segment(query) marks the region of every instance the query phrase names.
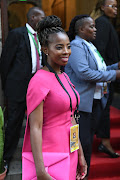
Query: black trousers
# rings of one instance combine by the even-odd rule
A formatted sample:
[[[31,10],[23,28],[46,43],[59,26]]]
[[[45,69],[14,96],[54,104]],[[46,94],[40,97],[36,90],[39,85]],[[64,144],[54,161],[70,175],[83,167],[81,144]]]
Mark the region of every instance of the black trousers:
[[[96,137],[99,138],[110,138],[110,105],[108,102],[104,110],[103,111],[100,122],[99,127],[96,132]]]
[[[114,91],[114,85],[115,84],[111,83],[109,85],[109,95],[107,103],[105,108],[102,114],[100,122],[99,127],[97,130],[96,134],[97,138],[110,138],[110,107],[112,103]]]
[[[92,144],[94,135],[97,129],[99,124],[100,124],[101,115],[103,110],[102,108],[101,101],[99,100],[94,100],[93,104],[93,108],[92,113],[85,112],[81,111],[79,111],[80,118],[79,119],[79,135],[80,139],[84,154],[87,164],[88,167],[87,172],[87,177],[89,173],[89,172],[91,156],[92,152]]]
[[[22,125],[24,116],[25,115],[26,103],[27,102],[15,102],[11,100],[7,99],[6,109],[7,113],[6,127],[5,132],[5,136],[4,153],[4,160],[5,160],[9,163],[12,158],[13,155],[16,149],[19,139]]]

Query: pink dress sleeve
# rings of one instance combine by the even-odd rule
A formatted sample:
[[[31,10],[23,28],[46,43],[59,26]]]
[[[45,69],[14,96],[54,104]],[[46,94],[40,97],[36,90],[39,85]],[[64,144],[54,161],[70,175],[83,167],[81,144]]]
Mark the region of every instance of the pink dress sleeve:
[[[50,90],[50,89],[46,87],[48,86],[45,86],[44,80],[40,77],[37,75],[33,77],[30,82],[28,87],[27,94],[27,114],[28,118],[29,116],[36,108],[42,101],[45,101],[45,99]]]
[[[28,122],[29,116],[35,109],[44,99],[44,102],[50,90],[51,89],[47,87],[47,84],[44,78],[44,76],[42,76],[40,72],[37,72],[30,81],[28,87],[26,100],[27,102],[27,119],[25,132],[23,144],[22,153],[25,152],[29,152],[33,151],[31,150],[30,133],[30,127]]]

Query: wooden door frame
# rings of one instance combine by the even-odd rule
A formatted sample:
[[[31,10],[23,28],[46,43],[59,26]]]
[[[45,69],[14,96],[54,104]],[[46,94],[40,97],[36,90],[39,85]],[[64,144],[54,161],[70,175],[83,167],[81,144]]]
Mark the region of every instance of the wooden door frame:
[[[9,31],[8,28],[8,12],[7,14],[8,10],[8,6],[7,8],[8,4],[8,0],[0,0],[1,15],[1,23],[2,37],[2,46],[3,46],[6,39]],[[35,2],[36,5],[40,5],[40,3],[39,2]],[[28,2],[35,3],[31,0],[28,0]]]
[[[2,32],[2,47],[7,37],[8,33],[8,21],[7,6],[7,0],[0,0],[1,12],[1,26],[2,30],[1,28]]]

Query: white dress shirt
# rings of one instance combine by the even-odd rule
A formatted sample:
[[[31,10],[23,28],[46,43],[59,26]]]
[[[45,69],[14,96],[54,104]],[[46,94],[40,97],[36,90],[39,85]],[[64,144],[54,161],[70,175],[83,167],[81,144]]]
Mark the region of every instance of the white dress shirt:
[[[37,60],[36,53],[36,48],[32,38],[30,34],[28,33],[29,38],[30,42],[31,51],[32,63],[32,73],[34,74],[36,71],[37,62],[36,58]],[[26,22],[26,26],[29,31],[30,31],[34,38],[34,34],[36,33],[37,34],[36,30],[35,32],[34,29],[27,23]],[[42,67],[42,63],[41,65],[42,60],[41,47],[40,43],[38,43],[40,54],[40,68]]]
[[[90,42],[88,42],[84,40],[86,44],[90,50],[90,52],[91,50],[96,60],[98,69],[100,71],[106,71],[107,68],[105,63],[102,57],[101,58],[95,46]],[[101,99],[102,98],[104,94],[103,95],[103,90],[104,88],[102,87],[107,86],[107,83],[106,82],[102,83],[104,82],[99,82],[95,84],[97,85],[96,86],[94,95],[94,99]]]

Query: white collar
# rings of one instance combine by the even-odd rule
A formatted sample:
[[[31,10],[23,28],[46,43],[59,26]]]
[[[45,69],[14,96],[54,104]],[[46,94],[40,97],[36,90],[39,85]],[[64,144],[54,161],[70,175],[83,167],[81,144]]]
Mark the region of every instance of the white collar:
[[[27,23],[26,22],[26,26],[31,33],[33,34],[37,33],[36,34],[38,33]]]
[[[84,41],[86,45],[90,46],[90,47],[94,45],[92,43],[87,41],[84,39],[82,40]]]

